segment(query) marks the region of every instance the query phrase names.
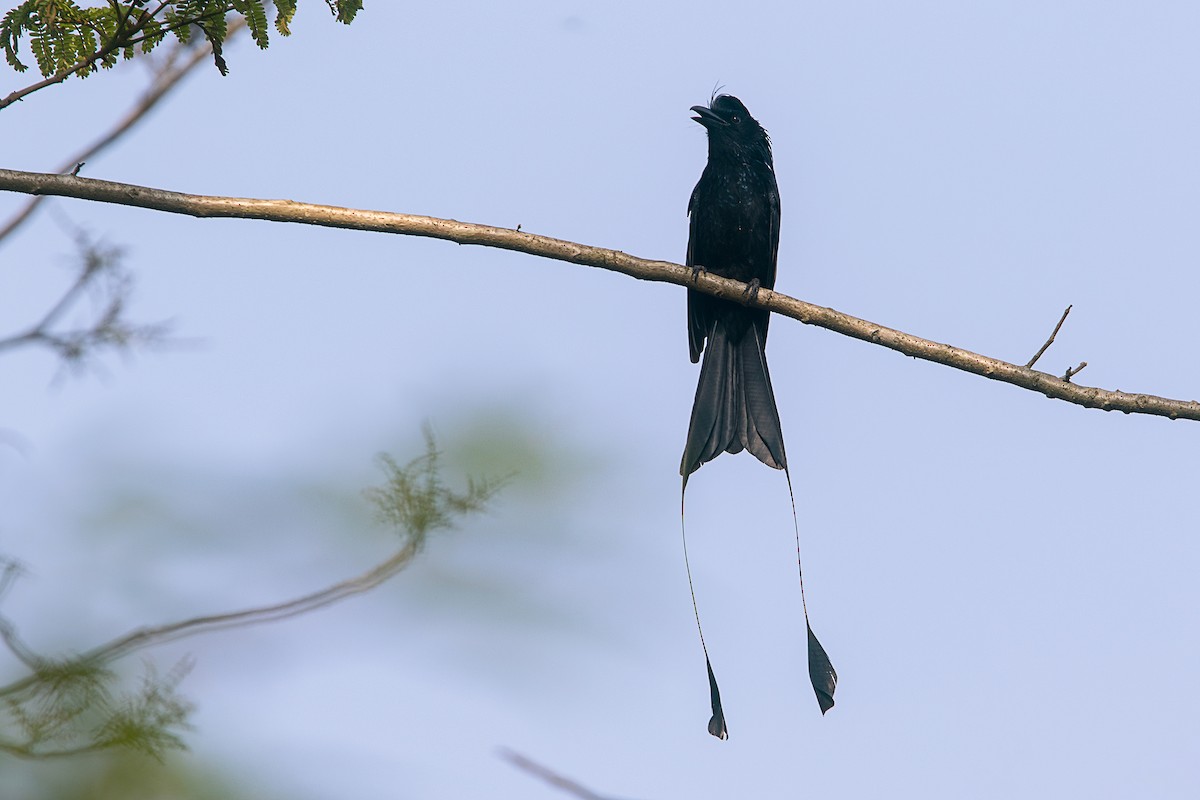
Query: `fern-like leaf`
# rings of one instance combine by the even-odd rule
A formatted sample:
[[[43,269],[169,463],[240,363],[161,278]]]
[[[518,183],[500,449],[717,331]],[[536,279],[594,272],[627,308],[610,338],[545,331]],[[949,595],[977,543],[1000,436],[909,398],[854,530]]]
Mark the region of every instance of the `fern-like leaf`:
[[[275,26],[277,30],[282,36],[290,36],[290,24],[295,14],[296,10],[297,0],[276,0],[275,4],[276,12]]]
[[[170,35],[187,44],[199,30],[212,46],[215,64],[223,75],[229,72],[221,50],[228,34],[228,15],[232,13],[242,16],[257,47],[268,48],[270,24],[265,0],[183,0],[161,3],[144,0],[110,0],[84,8],[72,0],[25,0],[0,17],[0,42],[7,64],[20,73],[30,68],[22,59],[24,47],[44,77],[56,76],[56,81],[73,74],[82,77],[151,51]],[[274,0],[274,27],[282,35],[289,35],[299,0]],[[336,20],[348,25],[363,6],[362,0],[325,0]]]
[[[325,0],[338,21],[348,25],[352,22],[358,11],[362,10],[363,5],[361,0]]]
[[[266,49],[269,45],[269,27],[263,0],[234,0],[231,4],[232,9],[245,17],[251,36],[260,49]]]

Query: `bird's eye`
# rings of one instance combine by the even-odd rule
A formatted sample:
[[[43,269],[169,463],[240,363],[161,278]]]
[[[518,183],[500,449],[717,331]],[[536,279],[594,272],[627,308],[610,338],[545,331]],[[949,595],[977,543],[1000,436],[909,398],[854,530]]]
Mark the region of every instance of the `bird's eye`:
[[[736,124],[741,122],[740,121],[740,116],[739,116],[735,114],[731,118],[732,123]]]

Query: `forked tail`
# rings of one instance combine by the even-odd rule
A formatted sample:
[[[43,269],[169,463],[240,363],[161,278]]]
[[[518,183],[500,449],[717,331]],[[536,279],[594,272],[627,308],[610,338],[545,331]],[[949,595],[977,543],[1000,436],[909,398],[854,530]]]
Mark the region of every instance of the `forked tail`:
[[[681,517],[689,475],[722,452],[736,453],[746,449],[771,468],[785,470],[794,519],[801,600],[807,639],[809,677],[823,715],[833,706],[837,675],[824,649],[813,632],[809,621],[800,560],[800,545],[795,500],[787,465],[780,422],[765,358],[764,344],[757,326],[749,325],[741,337],[735,340],[720,321],[709,332],[680,471],[682,476]],[[722,739],[729,737],[718,686],[704,639],[687,553],[686,530],[683,526],[683,548],[692,602],[705,660],[711,698],[712,714],[708,726],[709,733]]]

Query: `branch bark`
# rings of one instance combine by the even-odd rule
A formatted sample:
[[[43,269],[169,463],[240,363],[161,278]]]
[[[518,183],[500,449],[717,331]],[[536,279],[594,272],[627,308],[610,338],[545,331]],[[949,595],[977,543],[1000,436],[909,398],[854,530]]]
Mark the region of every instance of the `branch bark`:
[[[206,218],[217,217],[253,219],[436,238],[458,243],[493,247],[566,262],[620,272],[639,279],[672,283],[769,311],[910,356],[1016,386],[1083,407],[1200,421],[1200,402],[1077,385],[1061,377],[906,333],[762,288],[755,299],[748,299],[748,285],[703,271],[694,276],[691,269],[671,262],[642,259],[620,251],[590,246],[510,229],[417,215],[364,210],[280,200],[197,195],[67,175],[42,174],[0,169],[0,191],[62,196]]]

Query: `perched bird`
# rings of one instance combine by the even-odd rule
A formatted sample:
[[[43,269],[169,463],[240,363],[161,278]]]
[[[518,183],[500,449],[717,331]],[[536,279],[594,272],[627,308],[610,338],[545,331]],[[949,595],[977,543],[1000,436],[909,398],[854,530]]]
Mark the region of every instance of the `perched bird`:
[[[695,118],[708,131],[708,162],[689,200],[690,230],[686,265],[751,284],[752,290],[774,287],[780,226],[780,205],[769,136],[736,96],[716,96],[708,107],[694,105]],[[689,289],[688,294],[688,326],[691,362],[695,363],[704,355],[681,468],[683,479],[722,452],[736,453],[746,449],[772,469],[787,468],[780,422],[766,361],[765,348],[770,313]]]
[[[706,106],[693,106],[694,119],[707,130],[708,162],[689,200],[690,231],[686,263],[696,274],[705,271],[750,284],[746,299],[757,296],[759,288],[774,288],[780,228],[780,203],[769,136],[736,96],[718,95]],[[745,449],[769,467],[788,472],[783,437],[765,354],[770,312],[688,289],[688,327],[691,361],[703,359],[680,470],[685,492],[689,475],[722,452],[737,453]],[[825,652],[809,626],[801,576],[801,595],[808,637],[809,673],[822,713],[832,707],[837,676]],[[709,732],[723,739],[728,735],[717,684],[701,631],[712,704]]]

